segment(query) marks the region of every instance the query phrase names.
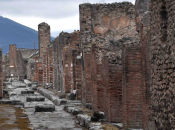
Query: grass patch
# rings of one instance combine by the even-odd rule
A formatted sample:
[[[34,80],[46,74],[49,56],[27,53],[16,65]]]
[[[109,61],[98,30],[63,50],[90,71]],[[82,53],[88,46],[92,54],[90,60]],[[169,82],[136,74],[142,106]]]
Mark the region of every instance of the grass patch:
[[[112,125],[106,124],[107,125],[103,125],[104,130],[120,130],[118,128]]]

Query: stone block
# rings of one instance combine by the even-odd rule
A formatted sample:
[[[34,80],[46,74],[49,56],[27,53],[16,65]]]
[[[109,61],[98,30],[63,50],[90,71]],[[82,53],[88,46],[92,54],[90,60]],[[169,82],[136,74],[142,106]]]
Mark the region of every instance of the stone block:
[[[51,112],[55,111],[55,106],[53,105],[48,105],[50,104],[46,105],[39,105],[35,106],[35,112]]]
[[[68,101],[69,100],[75,100],[75,98],[76,98],[74,93],[71,93],[67,94]]]
[[[63,99],[55,99],[54,102],[55,105],[60,106],[58,105],[63,105],[67,103],[67,100]]]
[[[38,102],[45,101],[45,97],[31,96],[33,97],[26,97],[26,102],[31,102],[33,101]]]
[[[17,88],[26,88],[26,85],[19,85],[21,86],[17,86]]]
[[[34,94],[34,91],[32,90],[25,90],[21,91],[21,94]]]

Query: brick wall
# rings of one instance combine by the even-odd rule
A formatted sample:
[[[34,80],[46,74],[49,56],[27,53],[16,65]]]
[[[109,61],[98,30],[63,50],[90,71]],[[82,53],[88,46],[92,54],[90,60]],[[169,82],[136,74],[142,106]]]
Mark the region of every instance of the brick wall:
[[[81,63],[80,46],[80,35],[79,31],[74,31],[73,33],[69,34],[68,40],[66,44],[64,46],[62,51],[63,63],[63,67],[64,85],[65,93],[69,93],[74,91],[72,90],[77,90],[77,98],[79,98],[80,100],[81,94],[81,88],[82,82],[81,84],[82,79],[81,74]]]
[[[126,126],[130,128],[134,128],[139,129],[143,128],[143,109],[142,111],[143,103],[143,95],[145,94],[143,90],[143,79],[142,72],[143,74],[142,67],[142,51],[140,46],[131,47],[125,46],[124,45],[122,58],[123,70],[123,85],[122,89],[123,95],[122,94],[123,116],[123,122],[124,126]]]
[[[93,97],[90,92],[91,91],[91,83],[92,79],[90,78],[92,74],[91,73],[90,68],[94,68],[92,67],[94,66],[91,67],[90,60],[92,56],[92,54],[90,53],[92,45],[95,44],[99,46],[96,53],[96,62],[98,67],[96,68],[98,69],[102,63],[103,56],[107,53],[110,47],[108,45],[112,43],[115,43],[116,40],[121,39],[124,37],[132,37],[138,40],[138,34],[136,31],[135,14],[135,10],[134,5],[128,2],[121,2],[123,3],[102,4],[84,4],[80,5],[80,23],[81,41],[81,45],[83,49],[82,51],[83,53],[83,62],[82,66],[83,70],[83,94],[84,104],[88,100],[88,104],[92,102],[92,98]],[[86,99],[88,98],[87,97],[91,98],[91,99]]]
[[[109,58],[105,57],[104,56],[103,63],[104,69],[103,67],[104,73],[103,81],[105,81],[104,87],[106,94],[106,108],[104,109],[108,109],[104,111],[106,111],[106,117],[108,121],[113,122],[122,122],[122,66],[118,64],[109,62]]]
[[[97,45],[93,45],[92,50],[91,64],[91,68],[92,90],[92,98],[93,96],[92,103],[93,111],[97,112],[102,111],[105,113],[105,116],[108,121],[113,122],[122,122],[122,71],[121,60],[120,56],[118,56],[116,52],[121,49],[118,47],[113,47],[114,51],[110,50],[107,55],[109,55],[104,57],[103,56],[102,64],[97,64],[97,60],[96,60],[98,52],[97,50],[99,49]]]

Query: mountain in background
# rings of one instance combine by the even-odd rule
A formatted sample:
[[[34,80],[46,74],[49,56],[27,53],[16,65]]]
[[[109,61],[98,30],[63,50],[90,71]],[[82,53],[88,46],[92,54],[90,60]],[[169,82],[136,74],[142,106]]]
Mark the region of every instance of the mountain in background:
[[[28,48],[33,49],[34,47],[34,41],[36,42],[35,47],[37,50],[38,48],[38,31],[35,31],[35,30],[20,24],[7,18],[1,17],[0,15],[0,48],[2,48],[3,54],[7,53],[9,50],[9,44],[16,44],[17,46],[17,48]],[[51,37],[51,41],[55,38]]]

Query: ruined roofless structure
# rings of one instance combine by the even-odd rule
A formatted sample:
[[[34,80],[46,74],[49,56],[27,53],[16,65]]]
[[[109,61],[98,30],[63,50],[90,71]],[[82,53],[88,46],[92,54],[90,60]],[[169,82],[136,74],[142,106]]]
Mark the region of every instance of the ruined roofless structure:
[[[87,108],[93,110],[93,115],[89,119],[94,120],[98,114],[103,113],[103,120],[107,122],[122,123],[124,129],[128,128],[148,130],[168,130],[175,129],[175,122],[174,101],[175,90],[174,69],[175,63],[174,54],[175,48],[174,41],[175,37],[174,33],[175,19],[174,20],[175,11],[173,10],[175,5],[173,0],[136,0],[135,7],[131,2],[126,2],[106,4],[93,4],[87,3],[79,5],[80,23],[80,30],[74,30],[71,34],[63,31],[50,43],[50,26],[44,22],[38,25],[39,47],[38,55],[33,55],[33,60],[34,72],[30,76],[32,81],[36,81],[41,85],[46,88],[52,89],[60,95],[60,99],[64,97],[68,99],[81,101],[83,108]],[[27,70],[18,71],[17,63],[18,59],[22,64],[21,55],[17,50],[15,45],[10,45],[10,51],[9,53],[12,57],[9,62],[10,66],[14,66],[9,71],[15,75]],[[86,128],[87,122],[81,118],[84,123],[79,123]],[[81,107],[77,105],[76,107]]]

